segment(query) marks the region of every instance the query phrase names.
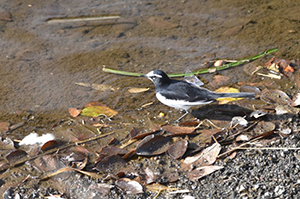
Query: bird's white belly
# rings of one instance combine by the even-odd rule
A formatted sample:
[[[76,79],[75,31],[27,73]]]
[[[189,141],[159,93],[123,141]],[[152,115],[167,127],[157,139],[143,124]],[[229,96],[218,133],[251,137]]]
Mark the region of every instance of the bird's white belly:
[[[205,101],[199,102],[201,101],[195,102],[191,102],[183,100],[174,100],[168,99],[163,96],[159,93],[156,93],[156,96],[159,101],[164,104],[171,107],[178,109],[188,110],[190,107],[198,105],[208,104],[212,102],[212,101]]]

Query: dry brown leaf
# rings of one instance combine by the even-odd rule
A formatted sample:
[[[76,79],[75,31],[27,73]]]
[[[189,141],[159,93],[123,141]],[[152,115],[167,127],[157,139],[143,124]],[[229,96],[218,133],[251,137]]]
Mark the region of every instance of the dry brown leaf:
[[[264,101],[268,103],[280,105],[291,105],[292,103],[292,101],[286,93],[280,90],[265,90],[262,92],[261,99]]]
[[[162,126],[162,129],[170,133],[177,135],[185,135],[193,133],[195,131],[195,127],[178,126],[174,125],[164,125],[166,126]]]
[[[11,152],[5,157],[9,164],[12,164],[21,160],[21,159],[25,159],[27,157],[27,153],[25,151],[21,150],[15,150]]]
[[[221,149],[221,145],[218,143],[214,143],[214,144],[208,147],[201,152],[196,155],[191,157],[187,157],[183,162],[181,166],[182,169],[186,170],[190,170],[194,168],[194,166],[210,165],[214,163],[216,160],[219,153]]]
[[[80,116],[80,114],[82,110],[77,108],[71,108],[73,107],[69,108],[69,114],[73,117],[77,117],[79,114]]]
[[[148,156],[158,155],[163,153],[167,151],[170,145],[171,138],[160,135],[148,135],[137,145],[136,149],[136,153],[137,155]]]
[[[294,95],[292,104],[290,105],[295,106],[299,106],[300,104],[300,93],[296,93],[298,94]]]
[[[115,184],[119,187],[127,193],[125,194],[137,194],[144,193],[143,186],[138,182],[134,180],[132,180],[128,178],[123,178],[121,179],[116,181]]]
[[[128,92],[131,93],[140,93],[145,92],[149,90],[149,88],[138,88],[132,87],[128,89]]]
[[[208,175],[214,172],[223,168],[225,167],[221,166],[215,166],[211,165],[209,166],[205,166],[199,167],[188,173],[189,179],[192,181],[196,181],[203,177]]]
[[[262,121],[260,122],[254,127],[253,132],[256,134],[254,135],[259,135],[265,133],[270,132],[274,130],[275,130],[276,126],[273,122],[266,122]]]
[[[0,149],[2,153],[4,149],[5,150],[13,150],[15,149],[14,144],[14,143],[10,138],[6,137],[6,138],[2,140],[2,137],[0,137]]]
[[[99,84],[92,84],[80,82],[76,82],[75,84],[81,86],[90,88],[101,91],[112,90],[110,91],[115,91],[119,90],[119,87],[113,87],[109,85]]]
[[[182,158],[186,151],[188,147],[188,141],[186,140],[182,140],[178,141],[172,144],[168,149],[168,154],[174,159],[178,159]]]
[[[112,155],[110,156],[106,156],[98,161],[97,162],[95,165],[95,169],[101,172],[107,172],[115,174],[117,173],[126,166],[126,161],[122,159],[119,155]]]

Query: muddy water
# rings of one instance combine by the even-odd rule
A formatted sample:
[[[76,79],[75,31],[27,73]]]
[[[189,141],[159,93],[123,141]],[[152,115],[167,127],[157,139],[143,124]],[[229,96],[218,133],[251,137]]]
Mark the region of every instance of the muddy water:
[[[299,58],[300,6],[299,1],[267,1],[255,0],[235,1],[229,0],[199,1],[195,0],[167,1],[128,0],[124,1],[113,0],[107,1],[62,1],[58,0],[42,1],[17,1],[1,0],[0,25],[0,42],[1,46],[0,61],[0,86],[0,111],[4,121],[18,110],[42,112],[58,118],[66,114],[69,107],[80,107],[91,101],[101,101],[124,114],[140,117],[148,112],[155,114],[161,109],[167,111],[166,107],[158,103],[141,113],[137,113],[138,108],[143,104],[156,100],[151,92],[144,94],[128,94],[126,87],[145,87],[152,86],[150,82],[143,79],[119,76],[105,73],[101,71],[103,65],[120,70],[140,72],[145,73],[156,68],[171,72],[183,72],[188,68],[192,70],[199,68],[204,61],[219,58],[239,59],[262,52],[266,49],[275,47],[279,48],[278,56],[289,58]],[[115,20],[84,22],[47,22],[49,18],[62,17],[95,16],[99,15],[121,15],[120,19]],[[108,90],[97,90],[89,87],[77,86],[77,82],[89,84],[101,84],[120,88],[116,91]],[[11,21],[5,20],[8,14]]]

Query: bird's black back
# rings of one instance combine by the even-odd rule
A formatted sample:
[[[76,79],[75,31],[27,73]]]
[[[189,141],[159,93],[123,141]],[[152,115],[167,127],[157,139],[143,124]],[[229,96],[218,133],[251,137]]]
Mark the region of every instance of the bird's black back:
[[[180,100],[184,100],[192,102],[201,101],[206,102],[215,101],[215,97],[216,99],[217,97],[214,92],[212,92],[204,88],[195,86],[189,83],[184,81],[174,80],[172,79],[171,81],[165,84],[163,84],[158,87],[156,87],[156,92],[158,92],[162,95],[169,99]]]

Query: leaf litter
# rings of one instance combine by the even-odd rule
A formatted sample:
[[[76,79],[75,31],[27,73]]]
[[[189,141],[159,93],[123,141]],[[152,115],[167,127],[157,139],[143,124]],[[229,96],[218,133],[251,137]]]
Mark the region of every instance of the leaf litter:
[[[63,122],[50,129],[56,138],[42,144],[28,145],[26,150],[22,148],[16,140],[7,136],[2,137],[0,145],[3,149],[2,153],[5,158],[0,161],[0,167],[1,171],[14,168],[18,165],[26,166],[25,162],[40,172],[35,177],[38,183],[43,181],[52,180],[59,183],[58,178],[72,178],[75,172],[101,181],[101,183],[95,183],[88,186],[94,191],[103,196],[110,196],[112,189],[119,189],[126,195],[141,194],[148,192],[155,192],[158,196],[162,191],[182,193],[187,191],[166,186],[181,180],[181,176],[186,175],[190,181],[198,181],[215,172],[221,172],[224,167],[222,163],[223,158],[234,158],[238,156],[237,151],[248,149],[264,149],[272,141],[266,138],[281,136],[289,136],[295,132],[300,132],[296,126],[280,127],[282,120],[281,115],[297,114],[299,97],[299,93],[286,94],[279,85],[276,90],[274,86],[267,89],[258,85],[251,88],[257,90],[264,90],[257,93],[265,103],[254,103],[255,110],[240,116],[232,116],[229,121],[222,121],[221,127],[214,124],[215,122],[219,125],[218,120],[211,120],[210,123],[214,125],[203,125],[202,121],[187,121],[178,125],[170,124],[154,124],[151,120],[143,127],[132,127],[126,123],[114,122],[111,118],[120,113],[98,102],[90,103],[83,108],[73,108],[69,110],[72,119]],[[9,122],[4,122],[1,132],[8,132],[11,126]],[[292,75],[285,75],[280,81],[293,77],[293,74],[297,75],[297,69],[293,72],[287,69]],[[146,89],[135,89],[128,91],[133,94],[146,91]],[[118,137],[117,133],[126,129],[127,137]],[[111,119],[102,119],[102,114]],[[27,181],[35,182],[28,177]],[[114,126],[114,131],[108,132]],[[221,92],[230,92],[228,89]],[[235,88],[233,92],[239,92]],[[242,104],[242,100],[236,103]],[[222,87],[227,89],[231,87]],[[224,78],[219,78],[228,81]]]

